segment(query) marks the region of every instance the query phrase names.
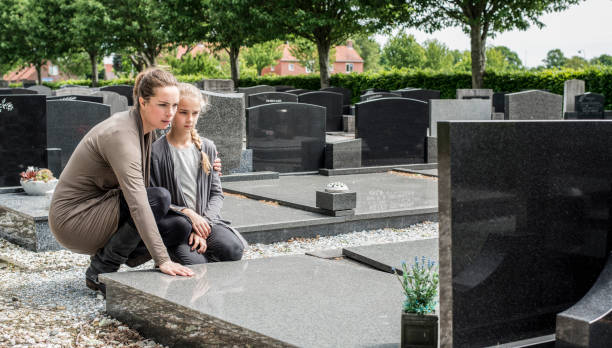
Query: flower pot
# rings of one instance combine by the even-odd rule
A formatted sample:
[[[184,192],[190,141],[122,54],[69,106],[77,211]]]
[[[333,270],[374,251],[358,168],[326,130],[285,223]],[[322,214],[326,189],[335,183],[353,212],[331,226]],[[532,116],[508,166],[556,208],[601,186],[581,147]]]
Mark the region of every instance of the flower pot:
[[[45,196],[46,192],[54,189],[57,184],[58,180],[56,178],[45,183],[44,181],[26,180],[21,180],[20,182],[22,187],[26,193],[26,194],[36,196]]]
[[[403,312],[401,322],[401,348],[438,348],[438,315],[423,315]]]

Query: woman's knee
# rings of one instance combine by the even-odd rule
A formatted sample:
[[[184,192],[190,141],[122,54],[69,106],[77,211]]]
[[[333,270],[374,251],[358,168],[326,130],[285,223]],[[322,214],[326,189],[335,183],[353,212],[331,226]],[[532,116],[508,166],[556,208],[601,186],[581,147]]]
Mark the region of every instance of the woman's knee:
[[[156,220],[158,220],[165,215],[166,215],[169,209],[171,201],[171,196],[168,190],[162,187],[148,187],[147,190],[147,194],[148,200]]]

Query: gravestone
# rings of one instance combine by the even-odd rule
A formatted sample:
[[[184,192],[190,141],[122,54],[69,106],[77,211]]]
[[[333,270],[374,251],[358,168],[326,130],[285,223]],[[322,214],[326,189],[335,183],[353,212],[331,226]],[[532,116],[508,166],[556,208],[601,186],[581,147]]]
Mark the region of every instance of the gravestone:
[[[210,108],[206,113],[201,115],[196,126],[197,131],[201,137],[205,137],[213,141],[216,146],[223,163],[222,173],[227,174],[239,170],[241,166],[240,160],[243,149],[243,139],[245,136],[245,109],[243,93],[221,93],[206,91],[201,92],[207,98]]]
[[[430,136],[437,137],[437,122],[441,121],[456,120],[491,120],[491,114],[490,103],[488,100],[480,99],[472,99],[468,100],[464,99],[439,99],[437,100],[431,100],[429,107],[429,115],[430,125],[429,123]]]
[[[29,90],[31,90],[43,95],[49,96],[53,95],[53,93],[52,89],[46,86],[42,85],[36,85],[26,88]]]
[[[61,148],[61,170],[65,167],[70,157],[81,140],[89,130],[99,123],[111,116],[109,105],[91,102],[76,100],[51,100],[47,102],[47,148]],[[60,176],[61,172],[56,174],[56,178]]]
[[[604,113],[605,97],[600,94],[588,92],[588,93],[577,95],[575,97],[575,106],[576,114],[578,119],[604,119]]]
[[[284,92],[297,95],[310,92],[314,92],[312,90],[304,89],[290,89],[292,90],[287,90]]]
[[[360,96],[360,101],[366,101],[375,99],[386,98],[397,98],[401,97],[401,95],[396,93],[386,92],[369,92]]]
[[[574,305],[589,291],[602,271],[610,252],[610,229],[612,219],[610,207],[612,164],[606,154],[612,146],[612,122],[602,121],[537,121],[439,122],[438,127],[439,155],[439,199],[440,321],[440,348],[451,348],[492,346],[534,337],[554,334],[557,314]],[[609,311],[611,301],[599,303]]]
[[[71,88],[88,88],[88,86],[83,85],[69,84],[65,84],[60,86],[60,89]]]
[[[486,99],[492,99],[493,94],[493,90],[491,89],[457,89],[456,92],[456,99],[472,99],[469,97],[489,97]]]
[[[247,147],[253,151],[253,171],[301,172],[318,170],[323,167],[324,161],[326,116],[324,107],[309,104],[293,103],[274,103],[247,108]]]
[[[322,106],[326,108],[326,131],[343,131],[343,125],[342,121],[343,111],[343,97],[340,93],[321,91],[314,92],[310,92],[298,95],[298,102]]]
[[[128,103],[128,107],[133,105],[133,92],[134,86],[130,85],[111,85],[113,86],[108,86],[102,87],[98,90],[103,91],[108,91],[117,93],[127,98]]]
[[[505,99],[505,107],[506,105],[504,120],[558,120],[563,118],[562,112],[563,98],[562,96],[548,92],[537,90],[526,91],[506,94]]]
[[[5,88],[9,87],[9,81],[8,81],[1,79],[0,80],[0,87]]]
[[[508,92],[497,92],[493,93],[492,101],[493,105],[493,112],[496,113],[504,113],[505,111],[505,96]]]
[[[401,95],[401,97],[413,99],[428,102],[432,99],[440,99],[441,96],[440,91],[436,90],[420,89],[402,89],[404,90],[399,90],[395,92]]]
[[[369,166],[418,163],[424,163],[426,154],[425,147],[425,140],[429,123],[428,106],[426,102],[403,98],[383,98],[363,102],[355,104],[355,123],[356,127],[355,138],[362,138],[362,166]]]
[[[282,92],[264,92],[262,93],[252,94],[248,96],[248,107],[258,106],[263,104],[285,102],[293,102],[298,103],[298,97],[293,94]]]
[[[325,148],[325,168],[333,169],[348,168],[357,168],[361,167],[361,152],[362,148],[361,139],[351,139],[349,140],[341,141],[330,143],[326,143]]]
[[[47,97],[47,101],[55,100],[76,101],[74,100],[83,101],[98,103],[102,104],[104,98],[100,96],[86,95],[65,95],[61,96],[49,96]]]
[[[238,93],[243,93],[244,95],[244,102],[245,106],[248,105],[248,96],[254,94],[268,92],[275,92],[275,91],[274,87],[266,85],[257,85],[259,86],[247,87],[239,87],[238,89]]]
[[[372,88],[367,88],[369,89],[362,90],[360,94],[360,96],[368,93],[372,93],[387,92],[387,93],[390,92],[390,91],[386,89]]]
[[[30,80],[24,79],[26,80],[22,80],[22,84],[23,88],[28,88],[37,84],[37,81],[35,80]]]
[[[46,155],[47,141],[46,127],[47,119],[46,99],[44,95],[33,94],[35,95],[12,95],[0,96],[0,159],[0,187],[13,186],[19,186],[19,173],[26,170],[29,165],[43,168],[47,167]]]
[[[351,100],[352,98],[352,91],[349,89],[342,87],[337,87],[331,86],[333,87],[326,87],[319,90],[324,91],[340,93],[343,95],[343,115],[349,115],[350,113],[350,106],[352,102]]]
[[[289,90],[295,89],[295,87],[294,86],[282,85],[275,85],[277,86],[272,86],[274,87],[276,92],[285,92]]]
[[[563,113],[568,112],[572,112],[576,111],[575,108],[575,96],[580,95],[585,93],[585,80],[573,79],[571,80],[567,80],[564,82],[563,105]]]
[[[205,79],[201,81],[201,85],[199,88],[203,90],[221,93],[234,93],[234,84],[233,80],[229,79]]]
[[[1,89],[0,90],[0,95],[20,95],[39,94],[36,91],[22,88],[3,88]]]
[[[95,92],[96,92],[96,90],[85,87],[63,87],[55,91],[55,96],[72,95],[89,95]]]
[[[119,93],[108,91],[97,91],[93,93],[92,92],[91,96],[96,97],[103,97],[103,104],[108,104],[111,108],[111,115],[116,114],[114,113],[125,111],[129,109],[128,102],[126,97],[118,94]]]

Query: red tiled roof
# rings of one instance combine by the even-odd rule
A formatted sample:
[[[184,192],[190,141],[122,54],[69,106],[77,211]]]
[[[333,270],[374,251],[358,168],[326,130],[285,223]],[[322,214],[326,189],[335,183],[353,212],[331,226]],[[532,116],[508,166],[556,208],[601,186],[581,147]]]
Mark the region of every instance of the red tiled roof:
[[[364,61],[352,46],[352,44],[349,46],[335,46],[335,61],[338,62],[364,62]],[[291,54],[289,49],[289,45],[285,44],[283,46],[283,55],[280,61],[295,62],[299,61]]]
[[[3,79],[9,81],[19,81],[24,79],[28,79],[30,78],[32,74],[36,77],[36,70],[34,66],[30,66],[23,69],[13,71],[8,73],[3,76]]]

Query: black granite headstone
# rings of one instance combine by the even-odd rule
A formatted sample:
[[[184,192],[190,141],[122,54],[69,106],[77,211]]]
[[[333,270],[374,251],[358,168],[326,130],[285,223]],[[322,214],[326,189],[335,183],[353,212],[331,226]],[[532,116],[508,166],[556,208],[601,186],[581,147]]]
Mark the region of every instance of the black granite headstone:
[[[283,92],[294,94],[297,95],[310,92],[314,92],[312,90],[304,89],[290,89],[292,90],[287,90]]]
[[[34,94],[38,94],[38,92],[33,90],[22,88],[0,88],[0,95],[19,95]]]
[[[253,171],[297,172],[318,170],[323,167],[324,161],[325,137],[325,108],[317,105],[294,103],[273,103],[247,108],[247,148],[253,149]]]
[[[492,101],[494,109],[494,112],[499,113],[504,113],[505,111],[505,98],[506,92],[494,92],[493,95]]]
[[[85,101],[97,103],[103,103],[103,97],[99,96],[83,95],[64,95],[60,96],[48,96],[47,99],[48,101],[55,100],[76,101],[76,100],[81,101]]]
[[[99,91],[110,91],[115,92],[121,95],[126,97],[128,101],[128,106],[132,106],[133,104],[133,90],[134,86],[130,85],[114,85],[110,86],[101,87]]]
[[[311,92],[298,95],[298,102],[322,106],[326,108],[326,131],[342,131],[343,129],[342,117],[343,113],[343,97],[340,93],[321,91],[314,92]]]
[[[66,165],[75,148],[88,131],[100,122],[110,117],[110,106],[105,104],[74,100],[53,100],[47,102],[47,148],[61,148],[61,158],[62,170]],[[62,173],[56,173],[58,177]]]
[[[369,93],[387,92],[391,92],[390,91],[386,89],[372,88],[367,88],[369,89],[362,90],[360,95],[363,95]]]
[[[386,98],[396,98],[401,97],[401,95],[397,93],[385,92],[369,92],[360,96],[360,101],[366,101],[375,99]]]
[[[419,163],[425,163],[425,141],[429,124],[428,103],[421,101],[405,98],[383,98],[363,102],[355,104],[355,123],[356,131],[355,138],[362,138],[362,165],[367,166]]]
[[[470,100],[471,99],[478,99],[489,100],[490,98],[489,96],[483,95],[466,95],[468,96],[463,96],[462,99]]]
[[[612,246],[612,163],[607,155],[612,147],[612,121],[533,121],[438,122],[439,202],[440,229],[439,242],[440,278],[440,348],[491,346],[555,333],[555,316],[578,302],[593,285],[603,268]]]
[[[282,85],[275,85],[277,86],[273,86],[277,92],[285,92],[289,90],[295,89],[295,87],[294,86]]]
[[[394,92],[401,95],[401,97],[414,99],[429,102],[430,99],[440,99],[441,94],[439,90],[417,89],[405,89]]]
[[[595,93],[587,92],[587,93],[575,96],[575,105],[576,115],[578,119],[604,119],[604,112],[605,98],[603,95]]]
[[[248,96],[248,106],[246,107],[251,107],[260,105],[264,104],[284,102],[292,102],[297,103],[298,99],[297,95],[289,93],[281,92],[264,92],[260,93],[252,94]]]
[[[7,95],[0,98],[0,187],[13,186],[19,185],[19,173],[26,170],[28,166],[47,167],[46,156],[47,141],[46,132],[46,99],[44,95]]]

